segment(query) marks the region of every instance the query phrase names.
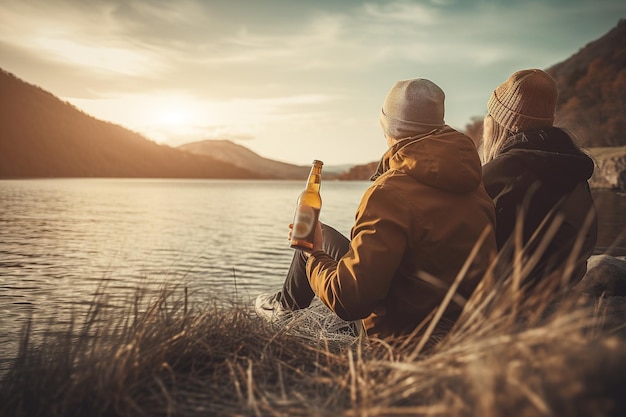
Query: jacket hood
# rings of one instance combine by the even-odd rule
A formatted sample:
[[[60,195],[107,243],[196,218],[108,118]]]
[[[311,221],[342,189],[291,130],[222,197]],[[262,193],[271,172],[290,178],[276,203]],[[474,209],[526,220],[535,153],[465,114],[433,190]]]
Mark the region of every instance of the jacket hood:
[[[372,181],[390,170],[400,171],[409,175],[419,182],[435,188],[457,193],[473,192],[481,184],[482,170],[477,150],[470,138],[446,125],[444,128],[430,132],[424,135],[404,139],[397,142],[386,151],[381,160]]]
[[[589,156],[576,147],[568,134],[560,128],[549,128],[547,129],[523,132],[511,137],[504,146],[501,153],[517,159],[530,168],[533,173],[542,181],[560,186],[571,187],[580,182],[588,180],[592,176],[594,169],[594,162]]]

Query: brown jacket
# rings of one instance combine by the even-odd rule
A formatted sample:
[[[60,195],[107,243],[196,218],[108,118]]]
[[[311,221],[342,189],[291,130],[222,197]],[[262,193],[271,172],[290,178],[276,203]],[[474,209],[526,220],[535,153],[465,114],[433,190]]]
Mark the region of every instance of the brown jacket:
[[[494,205],[481,183],[481,165],[475,146],[470,138],[446,126],[442,130],[420,137],[401,140],[389,149],[382,158],[377,177],[362,198],[351,233],[351,240],[349,252],[337,262],[323,252],[313,252],[307,263],[307,272],[312,289],[325,304],[344,320],[362,319],[368,335],[381,337],[402,335],[410,332],[438,306],[485,228],[491,229],[479,253],[457,292],[465,298],[469,297],[483,275],[496,251]],[[453,320],[461,310],[458,304],[452,303],[445,314]]]

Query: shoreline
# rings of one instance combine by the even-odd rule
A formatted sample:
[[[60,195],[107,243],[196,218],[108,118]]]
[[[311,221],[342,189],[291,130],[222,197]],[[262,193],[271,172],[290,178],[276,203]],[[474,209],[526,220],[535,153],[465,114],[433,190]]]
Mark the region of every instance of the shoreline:
[[[253,415],[264,416],[338,416],[438,415],[442,416],[521,415],[615,416],[626,411],[621,389],[626,383],[625,304],[610,304],[611,298],[565,297],[557,302],[540,290],[522,298],[512,276],[500,281],[490,281],[472,296],[464,314],[447,337],[431,339],[426,351],[415,352],[419,337],[400,345],[389,345],[384,341],[320,337],[315,329],[307,335],[297,331],[303,324],[296,319],[277,327],[257,318],[251,307],[212,300],[200,307],[179,290],[165,289],[155,300],[137,298],[122,310],[94,302],[87,318],[70,323],[66,331],[50,335],[40,343],[32,344],[29,325],[23,330],[18,357],[0,383],[0,415],[19,417],[93,415],[116,416],[136,415],[157,416]]]

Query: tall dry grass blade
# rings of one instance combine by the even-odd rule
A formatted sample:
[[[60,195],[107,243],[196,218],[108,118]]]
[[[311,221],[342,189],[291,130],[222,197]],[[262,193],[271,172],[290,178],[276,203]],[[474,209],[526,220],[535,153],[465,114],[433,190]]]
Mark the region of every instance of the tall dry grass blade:
[[[233,274],[234,292],[234,296],[236,300],[238,297],[238,288],[237,284],[236,271],[234,267],[232,269]]]
[[[248,409],[254,412],[257,417],[261,417],[260,411],[257,404],[254,393],[254,382],[252,368],[253,370],[253,363],[251,359],[248,359],[247,376],[247,388],[248,394],[247,401]]]
[[[436,288],[446,291],[449,289],[449,284],[442,280],[424,271],[419,271],[418,276],[419,279],[422,280]],[[467,303],[467,299],[460,294],[454,293],[452,297],[451,301],[455,302],[458,306],[462,308]]]
[[[498,292],[490,290],[497,286],[501,285],[501,281],[497,280],[494,274],[494,270],[498,264],[497,256],[492,262],[485,275],[466,303],[458,319],[454,324],[449,335],[456,336],[465,336],[466,333],[485,322],[487,306],[491,304],[496,296]]]
[[[532,391],[533,390],[521,381],[516,378],[510,378],[508,382],[513,386],[518,389],[522,394],[526,396],[530,402],[537,410],[539,416],[544,416],[548,417],[554,415],[551,409],[547,403],[542,399],[540,395]]]
[[[513,293],[517,293],[523,279],[522,270],[524,249],[523,239],[524,217],[524,210],[518,210],[514,234],[514,242],[513,271],[512,289]]]
[[[526,243],[524,245],[524,226],[525,218],[528,213],[531,201],[539,187],[539,183],[535,183],[528,189],[521,206],[516,215],[516,222],[513,237],[514,243],[513,266],[513,293],[519,294],[517,290],[521,286],[525,279],[529,277],[530,273],[538,264],[550,243],[565,219],[564,215],[559,212],[561,204],[566,200],[566,196],[560,198],[543,218],[537,227],[536,227]],[[517,309],[516,304],[512,308]],[[534,244],[539,244],[536,248]],[[525,258],[530,254],[530,258]],[[532,256],[538,254],[540,256]]]
[[[548,228],[545,232],[539,244],[532,254],[523,264],[523,268],[521,272],[521,277],[528,277],[537,264],[538,264],[549,245],[564,221],[564,215],[557,214],[551,222]],[[537,232],[534,236],[538,236]],[[532,242],[533,238],[529,241]]]
[[[161,393],[164,397],[166,402],[166,415],[167,417],[171,417],[174,413],[174,401],[169,393],[167,388],[161,379],[157,376],[154,377],[154,378],[161,391]]]
[[[513,274],[513,284],[512,288],[514,293],[517,293],[517,291],[520,287],[524,276],[522,271],[524,248],[524,226],[526,214],[527,214],[533,197],[535,193],[539,188],[539,183],[535,182],[528,188],[521,205],[516,214],[516,220],[513,237],[514,241]],[[537,228],[536,233],[541,228]]]
[[[353,409],[357,407],[358,395],[357,397],[358,389],[358,384],[353,354],[350,349],[348,352],[348,359],[350,379],[350,398]]]
[[[624,227],[620,233],[616,236],[614,240],[611,244],[606,250],[605,254],[612,254],[617,247],[618,244],[623,241],[626,240],[626,227]]]
[[[457,343],[464,338],[485,334],[497,330],[501,319],[505,319],[508,327],[512,329],[517,327],[521,319],[522,315],[533,322],[540,319],[560,286],[560,281],[544,280],[537,285],[537,289],[529,294],[527,289],[522,290],[522,284],[537,263],[548,243],[556,232],[560,223],[558,219],[552,223],[548,229],[542,236],[542,240],[530,259],[525,260],[525,252],[528,248],[520,248],[522,240],[522,221],[521,217],[516,226],[514,241],[516,246],[512,268],[502,268],[504,262],[510,259],[508,255],[501,253],[494,261],[483,279],[466,304],[465,308],[446,339],[449,344],[454,339]],[[496,270],[504,274],[497,277],[493,274]],[[540,235],[536,233],[532,238],[537,239]]]
[[[236,396],[238,401],[242,403],[244,402],[244,395],[242,391],[240,382],[235,369],[235,366],[232,361],[228,360],[226,363],[228,367],[233,385],[235,389]]]
[[[280,397],[282,401],[286,401],[287,400],[287,396],[285,386],[283,371],[282,365],[280,362],[277,364],[278,368],[278,377],[279,381],[278,382],[280,389]]]
[[[575,270],[579,265],[578,260],[582,252],[584,242],[586,233],[590,230],[592,224],[596,218],[596,214],[594,210],[589,210],[586,216],[583,224],[578,234],[572,250],[566,259],[564,271],[562,275],[562,285],[565,286]]]
[[[363,416],[365,417],[370,414],[368,413],[369,403],[369,393],[367,375],[366,367],[364,359],[361,345],[357,345],[357,360],[356,364],[359,371],[358,372],[359,378],[361,379],[360,386],[362,387],[361,392],[361,408],[365,410]]]
[[[188,312],[188,288],[186,285],[184,288],[184,308],[183,313],[185,317],[187,316]]]
[[[398,351],[402,351],[408,347],[422,330],[426,325],[432,321],[437,311],[437,307],[430,312],[402,342],[399,346]],[[419,277],[423,277],[423,273],[419,273]]]
[[[32,335],[32,330],[33,318],[31,313],[28,317],[22,330],[20,337],[20,341],[18,349],[17,360],[20,361],[27,357],[30,347],[30,342]]]
[[[451,285],[439,306],[437,312],[414,350],[408,357],[409,360],[413,360],[419,355],[434,331],[459,286],[477,255],[488,235],[493,232],[491,227],[487,226],[483,231],[466,260],[464,264]]]

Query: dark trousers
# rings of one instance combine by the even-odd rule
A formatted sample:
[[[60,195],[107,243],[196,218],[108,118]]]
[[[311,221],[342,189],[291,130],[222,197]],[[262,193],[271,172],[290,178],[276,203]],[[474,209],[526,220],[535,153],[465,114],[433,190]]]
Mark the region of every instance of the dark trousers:
[[[306,271],[307,256],[300,250],[295,250],[293,258],[282,289],[277,297],[278,301],[287,309],[294,310],[305,308],[309,306],[315,295],[309,283]],[[335,229],[322,223],[323,241],[322,250],[336,260],[340,259],[348,252],[350,240]]]

